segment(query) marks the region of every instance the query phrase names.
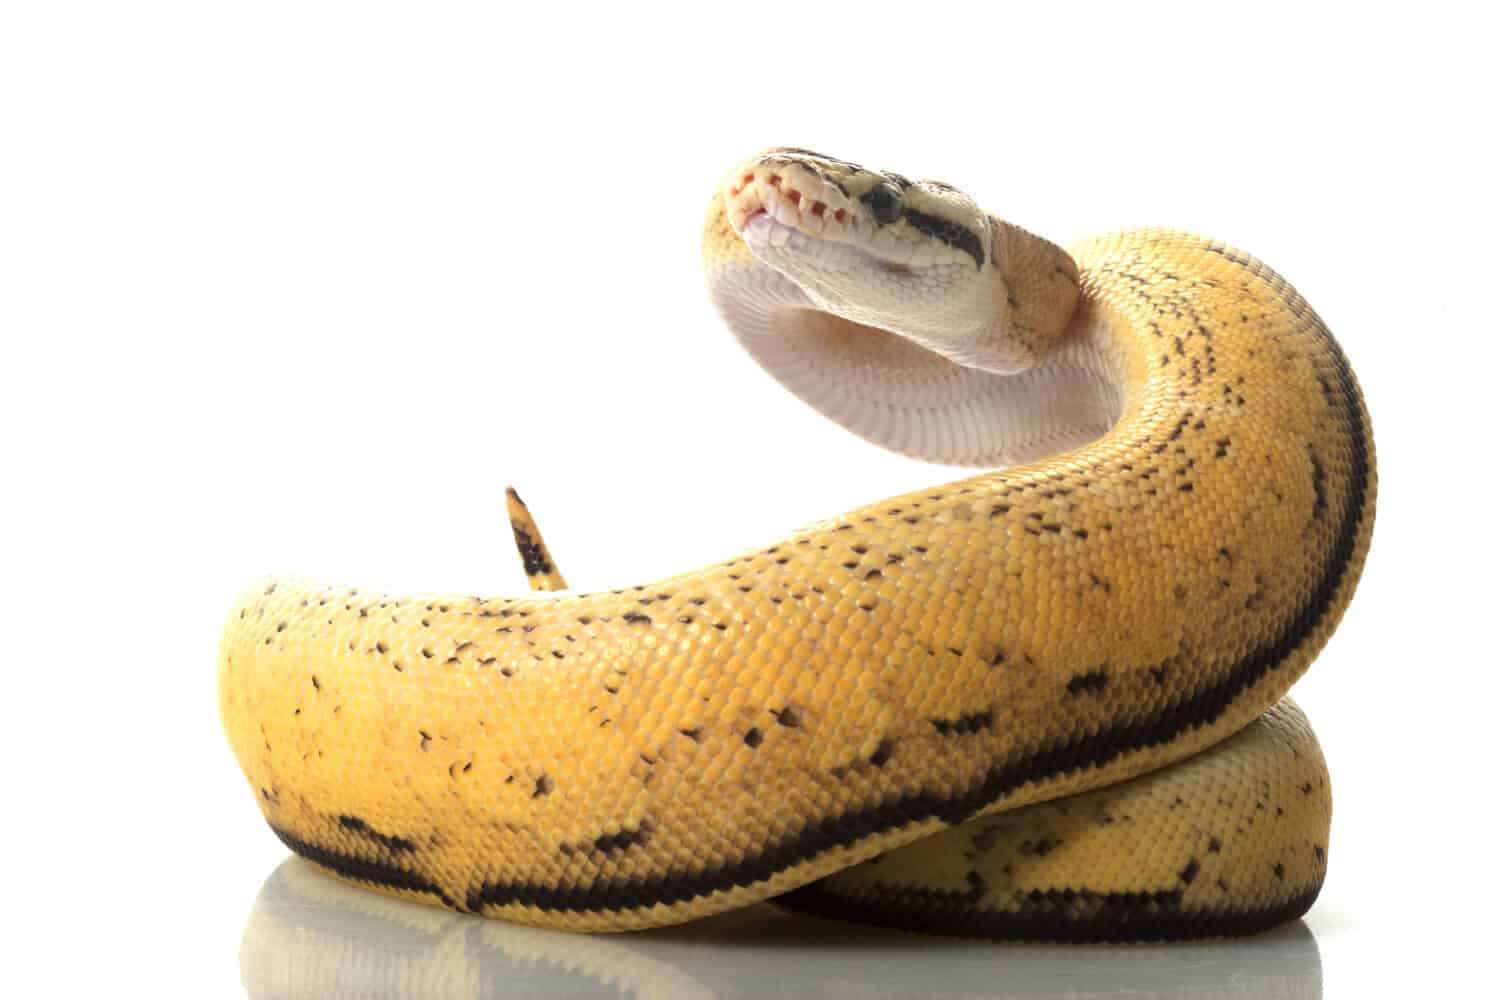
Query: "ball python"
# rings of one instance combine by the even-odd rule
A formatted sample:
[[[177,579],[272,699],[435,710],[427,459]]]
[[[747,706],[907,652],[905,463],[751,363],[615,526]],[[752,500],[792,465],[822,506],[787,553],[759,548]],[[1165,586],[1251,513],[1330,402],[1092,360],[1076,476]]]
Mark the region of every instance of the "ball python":
[[[1284,695],[1327,640],[1352,597],[1371,539],[1377,481],[1369,415],[1345,354],[1304,299],[1248,253],[1186,233],[1150,228],[1087,239],[1067,250],[983,211],[961,190],[795,148],[773,148],[736,165],[713,196],[701,237],[707,288],[718,313],[753,358],[797,397],[859,436],[901,454],[977,469],[967,477],[855,509],[699,570],[603,593],[569,591],[524,503],[510,495],[511,522],[534,592],[524,597],[399,595],[278,578],[254,586],[231,608],[218,653],[219,710],[229,741],[268,824],[289,849],[344,880],[423,902],[539,926],[601,932],[675,923],[768,899],[816,913],[944,934],[1063,941],[1175,939],[1250,933],[1305,913],[1324,881],[1331,801],[1325,762],[1303,715]]]

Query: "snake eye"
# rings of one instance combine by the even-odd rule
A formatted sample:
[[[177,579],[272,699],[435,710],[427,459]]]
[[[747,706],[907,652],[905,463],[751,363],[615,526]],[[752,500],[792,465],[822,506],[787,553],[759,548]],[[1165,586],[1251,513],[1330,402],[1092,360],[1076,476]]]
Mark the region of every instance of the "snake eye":
[[[860,198],[869,206],[876,221],[881,225],[888,225],[900,218],[903,210],[903,199],[899,190],[891,184],[880,183]]]

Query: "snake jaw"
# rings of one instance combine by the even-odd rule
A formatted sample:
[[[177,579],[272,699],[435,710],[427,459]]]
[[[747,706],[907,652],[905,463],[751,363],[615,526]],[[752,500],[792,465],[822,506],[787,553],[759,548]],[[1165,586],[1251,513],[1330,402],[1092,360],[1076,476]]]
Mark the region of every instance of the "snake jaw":
[[[976,262],[982,265],[989,236],[987,217],[962,193],[940,182],[915,182],[800,150],[774,149],[747,160],[730,173],[720,189],[725,215],[732,229],[761,261],[800,283],[820,284],[829,268],[913,287],[924,271],[948,270],[960,264],[974,274]],[[888,190],[897,207],[883,206],[890,217],[877,221],[872,194]],[[940,280],[953,293],[951,276]]]
[[[858,205],[804,167],[790,164],[760,164],[735,171],[723,187],[726,212],[733,229],[744,238],[749,220],[761,213],[788,227],[819,238],[851,242],[857,237],[863,222]]]
[[[931,246],[903,238],[867,218],[867,210],[827,180],[797,164],[781,163],[737,171],[724,186],[725,209],[732,228],[764,263],[802,283],[822,284],[815,272],[874,273],[899,279],[914,276],[916,268],[941,264]]]

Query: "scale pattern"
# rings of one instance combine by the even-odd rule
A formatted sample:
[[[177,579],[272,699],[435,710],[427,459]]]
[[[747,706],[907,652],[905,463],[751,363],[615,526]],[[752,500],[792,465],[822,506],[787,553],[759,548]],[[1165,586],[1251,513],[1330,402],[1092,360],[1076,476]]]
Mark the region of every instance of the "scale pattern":
[[[1368,415],[1345,355],[1306,303],[1262,263],[1216,242],[1158,229],[1105,236],[1076,247],[1082,320],[1108,331],[1124,381],[1125,415],[1104,438],[1060,456],[883,500],[701,570],[615,592],[502,598],[395,595],[285,580],[258,585],[232,608],[219,652],[220,712],[233,749],[270,826],[291,849],[346,880],[426,902],[545,927],[611,931],[674,923],[777,896],[841,873],[788,899],[800,906],[928,930],[1024,938],[1173,937],[1243,932],[1302,913],[1322,882],[1329,810],[1326,773],[1306,722],[1282,697],[1336,627],[1360,574],[1372,529],[1376,471]],[[709,269],[746,252],[722,216],[711,212],[703,240]]]
[[[1168,940],[1241,934],[1262,930],[1305,912],[1323,882],[1332,800],[1325,762],[1306,718],[1290,699],[1284,699],[1231,738],[1180,763],[1124,783],[1007,812],[947,830],[790,893],[781,902],[813,913],[858,919],[906,929],[966,936],[1074,941]]]

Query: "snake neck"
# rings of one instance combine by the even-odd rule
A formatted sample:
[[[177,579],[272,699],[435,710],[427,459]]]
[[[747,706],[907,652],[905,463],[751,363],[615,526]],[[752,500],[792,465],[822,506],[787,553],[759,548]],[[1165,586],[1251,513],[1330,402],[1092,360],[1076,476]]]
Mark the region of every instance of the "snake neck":
[[[1111,331],[1087,309],[1077,309],[1077,269],[1065,251],[1018,228],[994,219],[984,300],[975,319],[956,336],[952,322],[940,336],[919,328],[892,332],[836,314],[794,280],[752,256],[715,205],[710,211],[703,238],[709,294],[721,317],[753,359],[797,397],[849,431],[888,450],[922,460],[961,466],[1005,467],[1035,460],[1097,440],[1115,424],[1122,412],[1124,375]]]

